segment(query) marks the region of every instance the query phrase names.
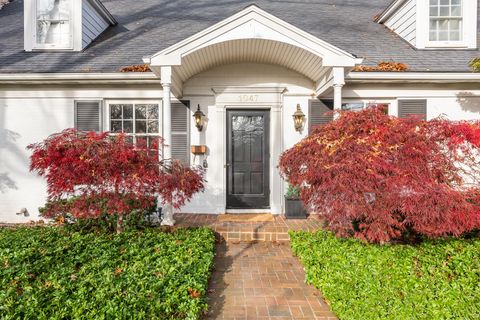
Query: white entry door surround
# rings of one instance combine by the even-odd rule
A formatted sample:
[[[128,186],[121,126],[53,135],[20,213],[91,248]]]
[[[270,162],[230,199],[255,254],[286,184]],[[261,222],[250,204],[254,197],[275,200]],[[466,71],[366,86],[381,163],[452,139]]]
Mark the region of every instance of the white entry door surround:
[[[277,168],[279,158],[283,149],[282,111],[283,99],[283,94],[287,88],[277,87],[216,87],[211,89],[215,95],[215,105],[209,108],[209,112],[215,112],[218,123],[215,134],[220,143],[216,143],[211,156],[218,159],[222,159],[223,165],[221,180],[217,181],[217,188],[221,187],[223,190],[217,198],[217,213],[221,214],[226,212],[227,201],[226,176],[227,152],[226,148],[227,144],[227,118],[226,113],[228,109],[270,110],[270,155],[269,159],[270,175],[270,211],[274,214],[282,214],[282,206],[283,182]]]

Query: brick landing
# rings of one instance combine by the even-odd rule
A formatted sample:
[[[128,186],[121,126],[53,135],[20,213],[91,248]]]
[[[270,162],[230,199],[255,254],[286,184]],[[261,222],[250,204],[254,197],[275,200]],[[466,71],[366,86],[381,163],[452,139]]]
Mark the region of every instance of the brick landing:
[[[275,221],[271,222],[223,222],[218,220],[218,215],[192,214],[175,214],[176,225],[185,227],[206,226],[210,227],[222,237],[226,241],[232,242],[241,241],[289,241],[288,230],[301,231],[313,231],[321,229],[322,225],[321,221],[314,217],[302,220],[289,220],[282,216],[274,216]]]
[[[206,319],[229,319],[233,320],[242,319],[313,319],[332,320],[336,318],[317,290],[313,287],[305,284],[303,267],[293,255],[288,244],[284,243],[260,242],[250,243],[232,243],[222,242],[217,245],[217,254],[215,260],[215,269],[211,279],[208,299],[209,309]]]

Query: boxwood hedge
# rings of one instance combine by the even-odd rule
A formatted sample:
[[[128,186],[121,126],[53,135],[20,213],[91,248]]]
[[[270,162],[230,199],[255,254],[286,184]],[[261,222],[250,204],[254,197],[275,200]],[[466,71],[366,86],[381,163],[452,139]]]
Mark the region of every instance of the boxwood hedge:
[[[128,232],[119,235],[72,232],[62,228],[41,227],[37,228],[0,229],[0,319],[198,319],[207,308],[205,297],[214,255],[214,236],[212,231],[206,228],[192,229],[179,229],[171,233],[153,229]]]
[[[291,244],[293,251],[301,260],[305,267],[307,281],[321,290],[324,296],[340,319],[480,319],[480,240],[454,240],[428,241],[416,246],[404,245],[367,245],[352,239],[339,239],[327,232],[321,231],[316,233],[295,232],[291,233]]]

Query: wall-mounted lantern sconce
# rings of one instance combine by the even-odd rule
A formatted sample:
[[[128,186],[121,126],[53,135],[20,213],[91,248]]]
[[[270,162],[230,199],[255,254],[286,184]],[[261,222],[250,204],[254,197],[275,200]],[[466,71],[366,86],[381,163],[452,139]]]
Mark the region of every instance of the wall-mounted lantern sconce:
[[[200,132],[202,131],[204,123],[204,119],[205,115],[200,109],[200,105],[198,105],[197,110],[194,114],[193,116],[195,121],[195,125]]]
[[[295,113],[293,115],[295,130],[298,132],[300,132],[303,128],[304,123],[305,119],[305,115],[302,111],[300,105],[301,104],[297,104],[297,109]]]

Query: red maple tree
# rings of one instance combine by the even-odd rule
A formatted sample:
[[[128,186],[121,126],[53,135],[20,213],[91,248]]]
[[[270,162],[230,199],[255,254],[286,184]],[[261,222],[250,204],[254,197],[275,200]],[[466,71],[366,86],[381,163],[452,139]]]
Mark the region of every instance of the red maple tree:
[[[163,203],[171,203],[174,208],[179,208],[196,193],[204,189],[203,171],[182,165],[179,161],[159,158],[158,148],[164,144],[161,138],[150,146],[140,142],[135,145],[129,142],[125,134],[111,135],[107,133],[81,132],[71,128],[52,135],[42,142],[30,145],[28,149],[32,150],[31,170],[46,178],[49,204],[42,215],[52,218],[67,212],[76,218],[97,218],[104,212],[117,216],[117,232],[123,232],[123,218],[135,210],[146,210],[155,205],[158,195]]]
[[[439,118],[431,121],[424,121],[417,117],[402,119],[386,115],[382,109],[373,107],[360,112],[340,112],[337,119],[324,126],[316,128],[311,135],[283,153],[279,166],[283,175],[289,183],[300,187],[303,202],[324,219],[328,228],[340,236],[352,236],[372,242],[385,242],[397,239],[404,239],[406,234],[424,235],[432,238],[451,235],[456,236],[480,227],[480,159],[479,155],[480,141],[480,124],[476,122],[454,122]]]

